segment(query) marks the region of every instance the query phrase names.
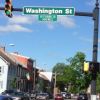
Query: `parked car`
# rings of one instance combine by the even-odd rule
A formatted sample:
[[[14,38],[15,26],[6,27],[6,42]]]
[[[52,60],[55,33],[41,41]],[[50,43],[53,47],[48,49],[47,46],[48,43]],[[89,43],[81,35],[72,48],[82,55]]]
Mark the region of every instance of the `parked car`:
[[[49,96],[48,93],[37,93],[36,98],[36,100],[49,100]]]
[[[2,92],[2,95],[10,95],[15,93],[17,91],[13,90],[4,90],[6,91]]]
[[[61,93],[64,99],[65,97],[66,99],[66,92],[61,92]]]
[[[86,93],[79,93],[79,95],[77,99],[78,100],[88,100],[88,97]]]
[[[62,95],[64,99],[71,99],[71,94],[66,92],[61,92]]]
[[[60,94],[56,94],[54,98],[56,99],[54,100],[64,100],[63,96],[61,95],[63,94],[58,93]]]
[[[27,93],[25,93],[29,96],[30,100],[36,99],[36,92],[31,92],[33,91]]]
[[[29,100],[29,96],[27,95],[23,92],[19,92],[15,90],[5,90],[2,94],[2,95],[6,95],[10,96],[15,100]]]
[[[13,100],[10,96],[2,95],[0,95],[0,100]]]
[[[65,98],[66,99],[71,99],[71,93],[66,93]]]

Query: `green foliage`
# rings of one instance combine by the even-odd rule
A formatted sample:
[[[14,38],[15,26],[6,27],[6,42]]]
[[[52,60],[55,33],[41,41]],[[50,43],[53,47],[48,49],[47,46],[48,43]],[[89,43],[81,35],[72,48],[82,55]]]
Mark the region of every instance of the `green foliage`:
[[[99,72],[97,79],[97,87],[96,90],[97,88],[97,93],[100,93],[100,74]]]
[[[85,91],[89,85],[91,80],[91,76],[90,73],[86,74],[82,72],[83,66],[85,59],[85,54],[81,52],[77,52],[75,56],[67,59],[67,65],[63,63],[59,63],[54,66],[53,71],[54,72],[61,73],[57,75],[57,85],[60,89],[62,86],[64,90],[64,87],[67,87],[67,90],[71,92],[76,92],[74,93],[81,91],[85,90],[83,91]]]
[[[83,65],[83,64],[85,60],[85,54],[81,52],[77,52],[75,56],[70,60],[70,66],[74,68],[76,71],[80,71],[81,73]]]
[[[62,63],[57,63],[53,68],[53,72],[62,73],[63,73],[65,68],[66,68],[66,64]]]
[[[61,89],[59,90],[63,90],[65,82],[65,77],[63,77],[65,68],[66,68],[66,64],[62,63],[57,63],[53,68],[53,73],[57,72],[55,73],[57,73],[56,78],[56,82],[57,84],[56,85]]]

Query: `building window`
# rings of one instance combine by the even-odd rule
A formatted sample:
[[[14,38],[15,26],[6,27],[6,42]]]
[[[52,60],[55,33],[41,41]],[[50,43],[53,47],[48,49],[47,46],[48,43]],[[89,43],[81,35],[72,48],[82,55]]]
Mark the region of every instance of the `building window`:
[[[4,66],[0,66],[0,74],[4,73]]]
[[[0,67],[0,74],[1,72],[1,65]]]
[[[0,81],[0,89],[4,88],[3,87],[3,81]]]

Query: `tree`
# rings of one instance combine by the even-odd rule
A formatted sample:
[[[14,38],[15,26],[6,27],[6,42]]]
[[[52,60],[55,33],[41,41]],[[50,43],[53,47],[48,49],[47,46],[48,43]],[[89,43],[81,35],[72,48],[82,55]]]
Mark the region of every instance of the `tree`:
[[[97,77],[97,84],[96,87],[97,85],[96,91],[97,89],[97,93],[100,93],[100,72]]]
[[[67,79],[62,75],[64,75],[64,71],[66,67],[66,64],[62,63],[58,63],[53,67],[53,71],[52,71],[54,75],[56,72],[56,84],[59,89],[63,91],[64,89],[64,87],[65,81],[63,80]]]
[[[55,73],[55,72],[61,74],[59,73],[63,73],[65,68],[66,68],[66,64],[62,63],[57,63],[53,68],[52,72]]]
[[[65,88],[63,87],[67,86],[67,90],[73,92],[77,92],[81,91],[86,90],[90,83],[91,78],[90,73],[84,73],[82,72],[83,66],[85,60],[85,56],[86,57],[84,53],[80,52],[77,52],[75,56],[67,59],[67,64],[62,63],[58,63],[54,66],[53,71],[53,72],[57,72],[58,73],[57,78],[57,84],[60,89],[62,89],[61,87]]]
[[[82,68],[83,70],[83,65],[85,60],[85,56],[86,57],[84,53],[80,52],[77,52],[75,56],[74,57],[67,60],[68,62],[69,60],[69,64],[72,69],[76,71],[76,80],[74,84],[76,86],[73,86],[77,88],[75,89],[79,89],[76,91],[79,91],[86,90],[90,83],[91,77],[90,78],[90,73],[85,74],[84,72],[83,74]]]

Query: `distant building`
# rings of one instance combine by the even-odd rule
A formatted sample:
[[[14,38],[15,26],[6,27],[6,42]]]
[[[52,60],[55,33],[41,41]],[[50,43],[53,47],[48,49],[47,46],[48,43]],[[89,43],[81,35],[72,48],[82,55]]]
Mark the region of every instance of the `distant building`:
[[[0,48],[0,92],[1,94],[4,90],[9,89],[14,89],[18,90],[17,89],[21,91],[28,91],[30,88],[32,91],[33,87],[33,68],[32,70],[33,66],[33,61],[30,59],[28,57],[25,65],[24,62],[20,61],[19,58],[17,59],[18,58],[13,55],[15,54],[10,54],[6,52],[4,47],[2,48]]]
[[[16,58],[16,60],[26,66],[24,67],[27,69],[28,73],[26,74],[28,82],[27,80],[27,86],[26,87],[29,91],[32,90],[35,84],[34,80],[35,82],[34,75],[34,70],[36,66],[35,65],[36,61],[35,63],[35,60],[34,60],[29,57],[24,56],[19,54],[16,52],[15,53],[11,53],[11,56],[12,54],[15,60]],[[35,73],[36,73],[36,72],[35,71]],[[36,77],[35,76],[35,78],[36,78]]]

